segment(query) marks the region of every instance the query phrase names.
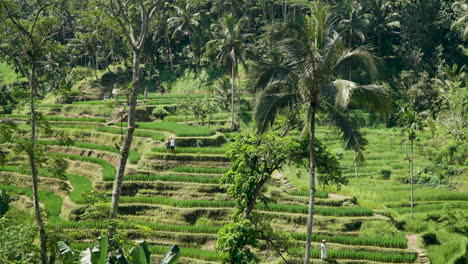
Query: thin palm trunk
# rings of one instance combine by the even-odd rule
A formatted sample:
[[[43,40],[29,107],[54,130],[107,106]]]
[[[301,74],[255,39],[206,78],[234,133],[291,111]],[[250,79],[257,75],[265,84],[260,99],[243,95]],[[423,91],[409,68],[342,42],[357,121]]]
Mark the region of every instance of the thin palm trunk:
[[[414,195],[413,180],[413,176],[414,176],[413,172],[414,166],[413,161],[414,163],[413,157],[414,159],[413,146],[413,139],[411,139],[410,141],[410,145],[411,163],[410,162],[411,170],[411,175],[410,179],[411,191],[411,203],[410,207],[411,207],[410,213],[410,217],[413,218],[414,202]]]
[[[357,178],[359,174],[358,167],[358,159],[357,161],[358,153],[354,151],[353,150],[354,158],[355,174],[356,178]]]
[[[169,36],[168,38],[167,30],[165,30],[165,35],[166,43],[168,47],[168,55],[170,62],[171,70],[174,70],[172,54],[172,51]]]
[[[111,219],[115,219],[117,217],[123,179],[125,170],[130,148],[132,143],[133,136],[135,128],[136,111],[137,97],[137,91],[139,87],[140,59],[140,50],[134,49],[133,52],[133,70],[132,81],[133,85],[131,94],[130,99],[129,111],[128,116],[128,123],[127,134],[123,146],[121,147],[119,164],[114,183],[112,194],[112,201],[110,217]],[[110,225],[108,232],[108,237],[112,239],[115,227],[115,226]]]
[[[315,189],[315,149],[314,145],[315,141],[315,120],[316,106],[314,102],[311,107],[310,120],[309,142],[310,166],[310,174],[309,178],[310,184],[310,194],[309,198],[307,230],[306,248],[304,264],[310,264],[310,255],[312,242],[313,226],[314,207]]]
[[[41,264],[47,264],[47,239],[39,203],[38,190],[38,186],[39,182],[37,170],[36,165],[35,155],[36,133],[36,115],[35,108],[34,99],[36,95],[36,66],[33,61],[31,71],[31,76],[29,81],[30,87],[30,100],[31,122],[31,136],[30,138],[31,142],[31,146],[28,152],[28,154],[31,170],[32,180],[32,184],[33,202],[35,214],[36,221],[39,229],[40,239]]]
[[[283,22],[286,23],[287,21],[287,0],[284,0],[283,9]]]
[[[234,97],[235,75],[235,71],[234,62],[232,62],[231,69],[231,129],[233,129],[235,128],[234,117]]]

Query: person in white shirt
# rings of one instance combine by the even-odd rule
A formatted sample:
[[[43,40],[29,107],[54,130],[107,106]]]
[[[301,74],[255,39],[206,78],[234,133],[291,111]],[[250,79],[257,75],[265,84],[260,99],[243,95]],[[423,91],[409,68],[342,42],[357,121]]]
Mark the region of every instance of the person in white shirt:
[[[171,138],[170,143],[170,149],[173,150],[175,149],[175,139],[173,138]]]
[[[327,255],[327,251],[326,240],[322,240],[321,247],[321,259],[324,260],[328,258]]]

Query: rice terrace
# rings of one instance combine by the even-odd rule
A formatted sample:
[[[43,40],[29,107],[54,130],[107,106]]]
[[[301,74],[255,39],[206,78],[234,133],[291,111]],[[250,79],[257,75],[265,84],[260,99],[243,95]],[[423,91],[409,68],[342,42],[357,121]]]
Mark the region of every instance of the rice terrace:
[[[179,263],[282,264],[317,263],[364,264],[414,263],[423,264],[468,264],[468,67],[468,3],[454,0],[398,1],[374,0],[137,0],[0,0],[0,264],[172,264]]]

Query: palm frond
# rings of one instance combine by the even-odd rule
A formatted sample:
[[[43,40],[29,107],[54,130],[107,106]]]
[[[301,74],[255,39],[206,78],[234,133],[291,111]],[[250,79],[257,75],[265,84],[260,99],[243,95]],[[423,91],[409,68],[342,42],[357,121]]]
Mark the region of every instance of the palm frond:
[[[346,50],[337,60],[334,67],[335,70],[341,65],[348,62],[357,62],[361,66],[367,68],[367,71],[372,78],[376,78],[374,77],[377,76],[377,68],[378,58],[371,53],[369,47],[363,46],[352,50]]]
[[[337,133],[341,134],[341,138],[345,144],[345,149],[352,149],[357,152],[363,151],[368,143],[367,139],[363,135],[360,130],[356,122],[350,116],[343,112],[338,109],[331,104],[324,102],[323,101],[322,105],[326,110],[329,116],[329,120],[337,127]]]
[[[332,82],[331,86],[321,93],[327,97],[332,104],[334,104],[335,108],[342,110],[348,109],[351,106],[361,108],[371,112],[374,112],[384,117],[390,113],[392,108],[391,98],[387,87],[383,85],[366,85],[362,86],[354,82],[346,80],[337,80]]]
[[[272,125],[279,110],[284,108],[292,104],[297,103],[298,99],[298,94],[285,94],[281,95],[269,94],[265,94],[261,93],[261,95],[257,96],[254,102],[253,116],[257,126],[258,133],[262,133],[266,131],[268,127]]]

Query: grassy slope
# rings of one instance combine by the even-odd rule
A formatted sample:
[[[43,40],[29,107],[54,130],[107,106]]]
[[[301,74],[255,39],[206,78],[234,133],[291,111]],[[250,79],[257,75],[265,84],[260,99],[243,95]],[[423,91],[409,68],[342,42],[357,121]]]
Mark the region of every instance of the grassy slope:
[[[359,178],[355,178],[352,151],[345,151],[341,164],[344,174],[350,178],[350,184],[342,188],[341,193],[354,196],[358,199],[360,205],[370,208],[387,211],[398,221],[406,224],[406,230],[417,233],[428,232],[435,232],[441,244],[427,247],[429,256],[434,264],[452,263],[455,259],[466,251],[468,239],[458,234],[449,233],[443,226],[426,220],[426,216],[431,213],[455,209],[468,210],[468,193],[458,192],[443,189],[423,188],[419,185],[415,185],[415,217],[411,220],[409,213],[410,186],[397,181],[409,174],[409,165],[406,155],[406,151],[400,131],[396,129],[371,129],[367,128],[362,130],[367,134],[369,144],[365,152],[366,161],[359,169],[360,174]],[[293,185],[305,191],[308,187],[307,170],[289,167],[282,172],[288,177]],[[317,133],[319,138],[326,142],[329,148],[338,152],[343,152],[343,145],[337,136],[330,134],[330,128],[319,127]],[[415,151],[415,167],[425,159],[420,155],[421,141],[417,141]],[[392,172],[391,180],[381,180],[380,170],[389,168]],[[464,178],[464,185],[468,185],[468,179]]]

